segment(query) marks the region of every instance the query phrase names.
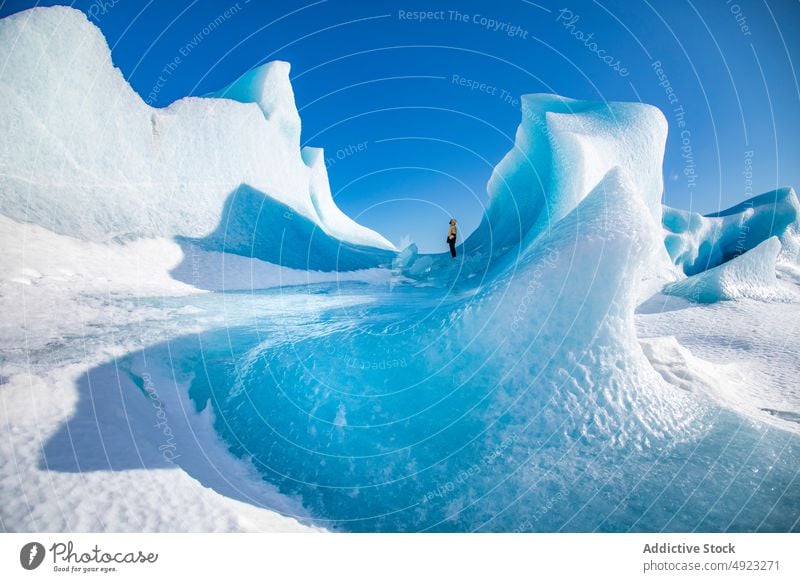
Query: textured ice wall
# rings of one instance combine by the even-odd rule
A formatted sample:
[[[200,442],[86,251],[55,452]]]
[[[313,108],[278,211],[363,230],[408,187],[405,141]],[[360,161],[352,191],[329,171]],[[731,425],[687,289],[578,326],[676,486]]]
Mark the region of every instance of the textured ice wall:
[[[536,242],[528,255],[489,293],[463,314],[465,337],[473,337],[477,352],[488,348],[487,343],[503,342],[503,348],[493,357],[492,367],[502,361],[506,412],[521,423],[533,412],[542,412],[556,424],[544,423],[542,435],[560,431],[579,439],[592,435],[624,445],[634,440],[639,447],[651,438],[671,432],[693,415],[685,406],[682,397],[664,386],[642,354],[634,327],[634,311],[638,298],[638,282],[660,256],[661,243],[648,207],[618,169],[614,169],[569,213]]]

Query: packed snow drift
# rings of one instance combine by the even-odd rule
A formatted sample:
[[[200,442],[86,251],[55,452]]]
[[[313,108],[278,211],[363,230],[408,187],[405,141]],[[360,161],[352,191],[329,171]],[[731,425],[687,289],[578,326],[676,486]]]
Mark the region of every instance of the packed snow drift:
[[[791,188],[779,189],[707,217],[662,206],[662,165],[668,125],[658,108],[639,103],[597,103],[550,95],[524,95],[514,148],[501,160],[488,182],[488,207],[482,223],[460,246],[459,260],[400,248],[344,215],[334,202],[321,149],[300,146],[301,125],[285,62],[264,64],[211,95],[182,99],[161,110],[147,106],[113,66],[105,38],[79,11],[59,7],[31,9],[0,21],[1,98],[0,213],[0,302],[3,312],[0,381],[3,429],[0,516],[5,530],[212,531],[322,529],[352,531],[797,531],[800,527],[800,394],[796,387],[800,229],[797,196]]]

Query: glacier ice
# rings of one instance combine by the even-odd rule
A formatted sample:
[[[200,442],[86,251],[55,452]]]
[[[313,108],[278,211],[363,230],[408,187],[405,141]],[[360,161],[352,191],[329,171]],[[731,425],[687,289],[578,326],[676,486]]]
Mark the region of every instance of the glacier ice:
[[[289,63],[278,61],[264,64],[250,71],[223,89],[207,94],[207,97],[215,97],[229,99],[243,103],[256,103],[267,120],[277,125],[280,134],[285,140],[289,150],[296,150],[300,149],[301,123],[299,115],[295,106],[293,89],[289,80],[290,67]]]
[[[285,492],[301,496],[316,515],[323,515],[345,529],[364,531],[430,529],[435,530],[514,529],[515,515],[498,516],[498,509],[516,502],[527,512],[546,503],[553,492],[569,490],[587,509],[579,515],[552,512],[550,526],[531,525],[524,529],[548,528],[557,522],[577,531],[596,526],[603,504],[571,489],[572,481],[582,475],[605,474],[604,462],[592,454],[593,443],[601,443],[606,456],[634,452],[647,457],[676,438],[686,438],[701,425],[707,410],[683,391],[671,389],[649,364],[637,341],[633,320],[638,281],[664,253],[657,216],[632,179],[637,168],[612,166],[593,187],[578,195],[573,208],[520,252],[518,261],[493,263],[492,280],[475,293],[455,294],[443,300],[435,286],[402,288],[361,311],[357,321],[332,315],[312,329],[259,340],[250,329],[226,330],[225,350],[232,350],[238,379],[231,386],[223,364],[209,364],[218,354],[206,352],[205,374],[195,373],[191,395],[200,411],[213,403],[218,417],[217,428],[236,453],[248,457]],[[452,468],[473,468],[467,484],[453,484]],[[618,518],[609,518],[607,529],[619,528]],[[219,345],[219,339],[203,338],[202,345]],[[647,162],[658,167],[661,159],[655,153]],[[625,158],[620,152],[608,152],[615,159]]]
[[[329,234],[319,228],[317,223],[304,217],[293,207],[278,201],[249,186],[241,184],[224,201],[217,228],[203,237],[174,237],[186,247],[187,262],[191,262],[192,248],[198,248],[206,251],[240,255],[295,269],[330,271],[347,271],[390,265],[395,255],[391,251],[374,247],[348,243]],[[316,176],[310,184],[311,200],[317,202],[320,185],[319,174],[315,169]],[[319,206],[325,212],[331,209]],[[329,206],[335,207],[331,198]]]
[[[254,329],[228,330],[225,346],[212,336],[201,339],[204,346],[215,346],[198,365],[190,393],[199,410],[214,404],[219,432],[237,454],[247,456],[285,492],[301,496],[312,511],[349,530],[469,530],[484,522],[487,530],[512,530],[515,516],[497,516],[497,511],[527,491],[521,512],[546,503],[551,491],[567,490],[576,475],[549,470],[568,452],[573,462],[593,472],[605,470],[592,455],[592,443],[602,442],[605,452],[641,450],[689,433],[705,412],[682,391],[668,389],[639,349],[633,324],[636,289],[631,286],[662,244],[649,212],[620,170],[614,169],[532,249],[517,269],[499,274],[495,288],[444,302],[436,288],[405,288],[362,309],[358,320],[330,315],[317,324],[306,324],[303,332],[254,337]],[[472,467],[468,482],[451,489],[452,472]],[[569,527],[585,529],[597,507],[592,507]],[[238,376],[233,386],[225,376],[231,356]],[[193,349],[171,344],[172,356],[181,359]],[[151,351],[135,358],[162,359]],[[535,484],[545,474],[547,488]]]
[[[639,104],[578,101],[554,95],[535,94],[522,96],[522,121],[517,131],[514,147],[494,170],[488,186],[490,200],[486,218],[478,231],[493,233],[488,239],[496,248],[545,232],[575,208],[614,166],[625,167],[634,191],[641,197],[654,220],[661,218],[660,199],[663,186],[659,165],[652,162],[663,157],[667,126],[663,115],[657,108]]]

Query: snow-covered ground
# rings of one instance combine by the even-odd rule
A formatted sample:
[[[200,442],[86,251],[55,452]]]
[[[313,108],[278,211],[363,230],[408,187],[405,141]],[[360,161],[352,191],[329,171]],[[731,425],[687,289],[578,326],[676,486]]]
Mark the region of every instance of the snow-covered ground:
[[[127,398],[119,393],[124,389],[113,366],[106,365],[87,378],[86,371],[105,359],[88,355],[82,363],[59,366],[40,373],[18,371],[16,366],[6,366],[0,418],[5,436],[0,445],[0,486],[3,491],[2,528],[6,531],[119,531],[140,532],[189,531],[206,532],[229,531],[314,531],[300,507],[264,483],[247,464],[232,457],[215,436],[207,414],[183,419],[179,413],[186,404],[160,390],[158,403],[141,398]],[[76,412],[80,391],[91,391],[92,415],[66,424]],[[102,443],[87,442],[96,439],[100,429],[104,437]],[[151,380],[160,388],[169,378]],[[169,411],[163,419],[158,411]]]
[[[800,433],[800,389],[797,378],[800,367],[800,354],[797,349],[797,333],[800,328],[800,306],[798,301],[766,302],[750,299],[720,302],[709,305],[696,304],[677,297],[657,294],[640,306],[636,318],[637,332],[645,347],[645,353],[658,371],[671,383],[688,390],[706,393],[726,406],[750,418]],[[784,293],[797,295],[798,287],[793,281],[782,279]]]

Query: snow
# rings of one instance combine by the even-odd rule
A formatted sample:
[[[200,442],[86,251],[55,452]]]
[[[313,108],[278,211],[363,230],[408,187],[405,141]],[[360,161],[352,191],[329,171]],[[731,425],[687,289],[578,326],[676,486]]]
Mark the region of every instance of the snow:
[[[241,77],[223,89],[208,94],[207,97],[216,97],[229,99],[243,103],[256,103],[267,120],[276,123],[287,146],[296,150],[300,149],[301,121],[295,105],[293,90],[289,80],[290,66],[287,62],[277,61],[264,64],[246,73]]]
[[[800,391],[797,387],[796,377],[800,362],[796,346],[796,331],[800,325],[800,313],[795,302],[766,303],[758,300],[745,299],[708,304],[691,303],[681,298],[658,294],[637,309],[636,327],[645,352],[655,368],[672,383],[686,389],[707,394],[739,414],[796,433],[800,431]]]
[[[229,299],[222,314],[215,309],[213,295],[200,289],[228,289],[365,280],[375,284],[385,282],[385,270],[336,274],[293,270],[243,257],[194,249],[187,264],[180,244],[166,239],[146,239],[106,244],[72,238],[0,216],[0,240],[10,241],[0,259],[0,355],[0,402],[0,425],[7,436],[0,445],[0,486],[3,492],[2,524],[9,531],[306,531],[315,527],[298,502],[287,499],[265,484],[246,462],[233,458],[213,430],[213,414],[191,414],[186,383],[176,383],[172,371],[149,368],[150,381],[158,388],[159,408],[152,407],[117,364],[123,356],[144,346],[210,328],[252,321],[254,314],[275,318],[293,312],[308,313],[348,304],[347,299],[303,301],[274,297]],[[166,410],[172,438],[181,455],[174,464],[163,464],[164,435],[153,437],[153,414]],[[175,272],[180,264],[195,265],[195,274]]]
[[[169,381],[169,375],[154,379],[160,401],[146,399],[110,364],[100,365],[87,376],[85,367],[95,362],[88,361],[54,368],[44,375],[13,373],[4,385],[0,421],[8,437],[0,441],[0,456],[3,460],[0,483],[3,493],[2,521],[5,531],[102,531],[139,532],[192,531],[315,531],[315,527],[301,524],[293,515],[310,524],[300,505],[285,498],[258,478],[247,464],[232,457],[214,434],[209,415],[181,415],[180,387]],[[155,429],[165,409],[168,423]]]
[[[11,241],[0,256],[0,306],[5,316],[0,324],[0,348],[12,349],[24,344],[31,350],[40,349],[59,338],[73,336],[75,324],[103,326],[113,322],[135,321],[149,312],[136,298],[182,296],[208,291],[239,291],[333,282],[360,281],[377,285],[388,284],[394,279],[386,269],[371,269],[336,273],[293,269],[237,255],[205,250],[166,239],[139,239],[123,243],[98,243],[56,234],[36,225],[19,223],[0,215],[0,241]],[[53,314],[68,311],[73,315],[53,318]],[[99,309],[92,307],[95,303],[107,305]],[[112,303],[111,299],[119,301],[119,309]]]
[[[687,391],[705,391],[709,393],[724,394],[726,390],[736,375],[734,365],[725,366],[714,364],[696,357],[672,336],[667,337],[645,338],[640,340],[640,344],[645,355],[653,367],[668,383]]]

